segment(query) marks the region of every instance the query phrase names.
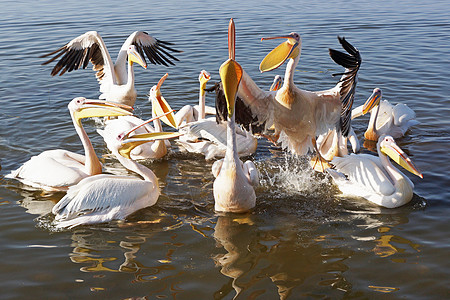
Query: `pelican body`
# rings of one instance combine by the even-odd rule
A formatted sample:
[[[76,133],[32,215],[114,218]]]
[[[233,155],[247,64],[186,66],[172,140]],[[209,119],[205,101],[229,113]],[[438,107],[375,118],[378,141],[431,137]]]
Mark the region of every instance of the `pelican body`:
[[[409,157],[398,147],[392,136],[381,136],[378,141],[377,147],[378,157],[367,154],[353,154],[342,157],[335,157],[331,162],[335,169],[327,169],[334,181],[344,195],[349,195],[362,197],[375,204],[388,208],[393,208],[401,206],[407,203],[412,199],[414,186],[410,179],[390,163],[388,156],[410,172],[422,178],[424,177],[413,164]]]
[[[164,139],[178,137],[179,133],[171,133],[159,132],[143,134],[135,134],[130,138],[131,132],[126,132],[108,140],[108,147],[125,168],[136,173],[142,177],[141,179],[135,177],[104,174],[95,175],[81,180],[77,185],[70,187],[65,196],[53,207],[52,211],[55,215],[56,228],[71,228],[80,225],[100,223],[108,222],[112,220],[121,220],[138,210],[155,204],[160,194],[158,179],[150,169],[132,160],[130,154],[133,148],[147,142],[157,139]]]
[[[380,136],[385,135],[389,135],[395,138],[399,138],[403,136],[410,127],[420,123],[415,118],[416,116],[414,111],[405,104],[398,104],[394,106],[386,100],[382,100],[382,92],[380,88],[375,88],[372,94],[368,99],[365,104],[356,108],[352,112],[352,118],[360,116],[370,112],[370,116],[369,123],[364,135],[365,139],[375,141],[377,141]]]
[[[213,190],[215,202],[215,210],[223,212],[246,212],[255,206],[256,202],[256,196],[253,186],[259,182],[257,170],[253,162],[249,161],[243,164],[239,158],[236,142],[235,117],[235,105],[236,95],[242,75],[242,68],[235,60],[235,48],[234,44],[235,40],[235,31],[233,19],[231,19],[229,26],[229,59],[222,64],[219,71],[222,82],[228,109],[227,134],[227,148],[224,159],[214,163],[213,168],[213,173],[216,178],[213,184]]]
[[[288,35],[262,39],[265,40],[279,38],[288,39],[269,53],[263,60],[260,65],[261,72],[269,71],[277,68],[288,60],[282,87],[276,91],[265,92],[259,88],[245,71],[243,72],[242,81],[237,95],[243,100],[266,129],[273,125],[275,132],[275,138],[280,140],[283,147],[299,155],[303,155],[316,146],[316,136],[325,133],[330,129],[337,127],[346,138],[349,132],[351,108],[353,101],[357,80],[356,76],[361,64],[361,57],[358,50],[351,45],[343,38],[338,37],[340,43],[349,54],[330,49],[330,56],[337,63],[345,67],[345,71],[341,73],[342,77],[336,86],[328,90],[314,92],[300,89],[295,86],[293,78],[295,69],[299,61],[301,50],[301,39],[299,34],[294,32]]]
[[[162,132],[162,125],[160,119],[155,117],[157,114],[165,116],[162,119],[164,122],[172,127],[176,128],[176,123],[173,111],[162,95],[160,90],[163,83],[168,76],[167,72],[159,81],[156,85],[151,88],[149,94],[149,100],[152,105],[152,113],[154,128],[148,122],[133,116],[118,117],[120,118],[105,121],[106,125],[103,130],[99,129],[97,131],[105,140],[114,138],[122,132],[131,130],[135,134],[142,134],[156,132]],[[130,153],[132,160],[152,159],[158,159],[164,157],[167,153],[171,143],[167,140],[160,140],[158,139],[135,147]],[[112,144],[107,142],[107,146]]]
[[[170,47],[171,43],[159,40],[142,31],[136,31],[129,36],[122,46],[118,54],[115,64],[114,64],[102,38],[96,31],[88,31],[72,40],[62,47],[55,51],[42,56],[43,57],[55,55],[51,59],[43,63],[44,65],[54,61],[62,56],[52,70],[51,75],[62,75],[66,72],[70,72],[82,68],[86,68],[89,62],[91,62],[100,85],[101,99],[133,106],[135,102],[137,94],[134,84],[134,76],[133,63],[139,63],[142,67],[147,68],[147,64],[144,57],[144,53],[152,64],[164,64],[162,65],[174,64],[171,60],[179,60],[168,52],[181,52]]]
[[[45,151],[38,155],[33,157],[19,168],[6,177],[17,179],[27,185],[49,191],[65,191],[71,186],[77,184],[82,178],[102,173],[102,166],[86,133],[82,126],[81,119],[90,117],[119,116],[124,116],[131,115],[130,110],[133,108],[99,100],[89,100],[83,97],[74,98],[74,99],[67,105],[76,131],[82,143],[84,150],[84,155],[65,150],[59,149]]]

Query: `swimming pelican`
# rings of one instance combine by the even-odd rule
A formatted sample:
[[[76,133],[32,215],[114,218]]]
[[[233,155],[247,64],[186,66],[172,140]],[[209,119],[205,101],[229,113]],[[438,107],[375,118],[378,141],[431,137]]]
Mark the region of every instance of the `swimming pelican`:
[[[393,208],[401,206],[409,202],[413,196],[413,184],[409,178],[392,165],[387,156],[391,158],[408,171],[422,178],[424,177],[417,169],[409,158],[397,145],[392,137],[383,135],[379,138],[377,146],[378,157],[367,154],[353,154],[342,157],[336,157],[331,161],[336,170],[327,169],[343,194],[363,197],[369,201],[381,206],[389,208]]]
[[[109,222],[112,220],[120,220],[125,218],[129,215],[138,210],[155,204],[160,194],[158,179],[154,173],[148,168],[132,160],[130,154],[133,148],[143,143],[157,139],[164,139],[178,137],[178,133],[159,132],[143,134],[136,134],[129,138],[130,132],[125,134],[121,134],[114,138],[108,139],[108,147],[123,166],[129,170],[139,174],[144,180],[129,176],[123,176],[107,174],[101,174],[88,177],[80,181],[77,185],[70,187],[65,196],[53,207],[52,211],[55,216],[56,227],[61,228],[71,228],[79,225]]]
[[[365,114],[370,111],[370,117],[368,127],[364,135],[367,140],[377,141],[380,136],[386,134],[390,135],[394,138],[399,138],[403,136],[410,127],[421,123],[414,119],[416,116],[414,111],[405,104],[398,104],[394,106],[386,100],[381,101],[382,95],[381,89],[375,88],[372,94],[368,99],[365,104],[356,108],[352,112],[352,118]]]
[[[315,148],[317,153],[316,137],[331,128],[338,126],[344,137],[348,135],[350,127],[350,119],[351,111],[357,79],[357,73],[361,64],[361,57],[358,50],[343,38],[337,37],[342,46],[349,54],[331,49],[329,51],[331,58],[337,63],[345,68],[341,78],[335,87],[324,91],[311,92],[297,88],[293,81],[294,71],[299,61],[301,50],[301,39],[299,34],[294,32],[288,35],[261,39],[264,40],[286,38],[287,40],[269,53],[263,60],[260,65],[261,72],[270,71],[280,66],[289,59],[285,73],[283,86],[277,92],[265,92],[259,88],[244,70],[242,80],[238,93],[238,95],[250,108],[261,124],[265,122],[265,127],[269,128],[274,124],[275,131],[274,140],[280,139],[282,146],[299,155],[306,154],[308,150]]]
[[[163,83],[168,76],[167,72],[159,81],[156,85],[151,88],[149,94],[149,100],[152,104],[152,115],[154,127],[141,119],[134,116],[126,116],[106,121],[106,125],[103,130],[99,129],[96,131],[106,140],[115,137],[122,132],[127,131],[132,129],[133,134],[139,134],[157,132],[162,132],[162,125],[160,119],[155,117],[158,115],[164,115],[161,119],[170,126],[177,128],[175,118],[172,110],[167,102],[161,94],[160,90]],[[133,160],[148,159],[158,159],[164,157],[168,152],[167,148],[171,146],[169,140],[158,140],[160,139],[134,147],[130,154],[130,155]],[[107,145],[112,145],[111,143],[107,143]]]
[[[242,68],[235,60],[235,27],[233,19],[230,19],[228,34],[229,55],[229,59],[222,64],[219,70],[220,75],[223,85],[223,89],[227,103],[228,110],[227,133],[227,150],[224,159],[214,163],[212,169],[213,174],[216,178],[213,184],[213,190],[215,202],[215,210],[223,212],[244,212],[249,210],[255,206],[256,202],[256,196],[253,186],[259,184],[259,176],[255,165],[250,160],[244,163],[240,160],[238,155],[235,125],[235,105],[236,95],[242,75]]]
[[[45,151],[25,162],[21,167],[7,175],[8,178],[14,178],[22,182],[27,185],[49,191],[66,191],[68,187],[76,184],[82,179],[102,172],[102,166],[86,133],[81,123],[81,119],[90,117],[121,116],[131,115],[130,110],[133,108],[127,106],[100,100],[89,100],[83,97],[74,98],[74,99],[67,105],[76,131],[82,143],[84,149],[85,155],[80,154],[65,150],[59,149]]]
[[[211,78],[210,73],[204,70],[202,70],[199,75],[198,79],[200,83],[199,96],[199,104],[194,106],[188,105],[183,106],[175,115],[176,121],[178,127],[185,124],[200,120],[205,119],[207,114],[214,115],[217,113],[214,107],[206,106],[205,101],[205,92],[206,84]]]
[[[93,65],[93,70],[97,71],[96,76],[99,82],[101,94],[99,98],[114,102],[117,102],[133,106],[135,102],[137,94],[134,84],[134,80],[133,61],[146,68],[147,66],[144,56],[144,52],[152,64],[175,65],[171,60],[179,60],[167,51],[181,52],[170,47],[172,43],[159,40],[142,31],[136,31],[129,36],[122,46],[118,54],[115,64],[113,62],[102,38],[96,31],[89,31],[75,38],[62,47],[55,51],[41,57],[56,55],[42,64],[44,65],[50,63],[64,55],[53,68],[51,75],[63,75],[66,71],[70,72],[81,68],[85,69],[90,61]]]

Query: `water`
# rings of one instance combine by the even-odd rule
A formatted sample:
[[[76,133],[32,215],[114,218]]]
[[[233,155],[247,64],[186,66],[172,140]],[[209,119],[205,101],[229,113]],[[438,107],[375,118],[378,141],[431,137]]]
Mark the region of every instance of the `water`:
[[[216,1],[209,3],[198,1],[140,1],[128,2],[99,0],[58,3],[51,1],[2,1],[2,20],[0,24],[0,142],[1,185],[0,190],[0,287],[2,299],[123,299],[127,298],[214,299],[390,298],[439,299],[448,297],[449,259],[448,221],[450,190],[448,154],[450,142],[450,106],[448,82],[450,75],[450,15],[447,1],[370,1],[317,1],[312,3],[301,1]],[[183,51],[175,67],[151,66],[146,70],[136,68],[137,114],[145,119],[151,115],[146,93],[166,71],[170,74],[161,91],[175,110],[197,101],[199,71],[206,68],[217,81],[219,65],[227,58],[227,27],[230,16],[235,19],[237,31],[237,59],[260,86],[268,88],[275,74],[282,74],[283,69],[261,74],[256,67],[274,43],[260,42],[260,37],[295,32],[302,34],[302,54],[295,78],[297,86],[311,90],[326,89],[336,84],[330,74],[341,71],[327,56],[328,47],[340,49],[336,36],[343,35],[361,51],[363,59],[356,96],[356,105],[362,104],[375,86],[382,87],[386,99],[407,104],[415,110],[421,125],[414,127],[398,142],[424,174],[424,180],[409,174],[415,185],[415,196],[411,203],[396,209],[381,209],[359,199],[340,198],[330,180],[309,170],[305,161],[288,156],[261,140],[253,158],[262,174],[261,186],[257,188],[257,206],[251,213],[240,215],[217,215],[213,208],[211,162],[204,162],[201,157],[173,154],[166,159],[145,163],[160,179],[162,194],[155,206],[139,211],[127,220],[57,232],[51,225],[51,208],[64,194],[29,190],[17,182],[2,177],[36,154],[54,147],[81,152],[81,145],[69,118],[67,103],[75,96],[98,97],[98,86],[91,70],[78,71],[51,79],[49,66],[42,66],[40,55],[56,49],[74,37],[89,30],[97,30],[103,37],[113,58],[127,36],[135,30],[145,30],[160,39],[174,42]],[[101,160],[108,169],[127,173],[110,157],[93,121],[86,121],[85,127]],[[368,118],[353,123],[360,140]],[[208,95],[206,103],[213,104],[213,95]]]

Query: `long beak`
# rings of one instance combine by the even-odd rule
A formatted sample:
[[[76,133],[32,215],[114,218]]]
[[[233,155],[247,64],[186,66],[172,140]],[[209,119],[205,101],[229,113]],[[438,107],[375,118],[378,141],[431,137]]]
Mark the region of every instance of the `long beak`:
[[[130,46],[128,53],[128,58],[130,62],[136,63],[140,65],[145,69],[147,68],[147,65],[145,60],[137,50],[136,47],[132,46]]]
[[[383,144],[383,146],[381,146],[381,151],[392,159],[398,164],[404,168],[408,171],[420,177],[420,178],[424,178],[421,172],[416,168],[408,156],[395,142],[391,142],[387,144]]]
[[[163,115],[161,119],[161,121],[170,126],[176,129],[178,129],[175,118],[173,112],[173,111],[168,103],[162,95],[160,91],[160,89],[163,83],[168,76],[167,72],[159,81],[155,88],[155,94],[156,94],[155,98],[152,98],[152,108],[154,115],[158,116]]]
[[[83,104],[82,104],[81,108],[74,112],[74,118],[81,127],[81,119],[85,118],[96,117],[112,117],[132,115],[134,113],[130,112],[134,109],[130,106],[111,102],[100,100],[91,100],[85,99]]]
[[[277,74],[276,78],[275,78],[273,83],[270,88],[270,91],[276,91],[281,88],[282,83],[282,79],[280,75],[279,77]]]
[[[179,137],[183,133],[175,132],[152,132],[154,133],[137,134],[129,138],[123,140],[121,145],[118,150],[119,154],[126,158],[131,159],[130,154],[132,150],[136,147],[141,145],[145,143],[157,140],[162,140]]]
[[[129,137],[127,136],[131,135],[129,134],[135,131],[139,128],[157,119],[159,119],[165,116],[174,112],[174,110],[172,110],[164,114],[157,116],[146,121],[136,126],[125,132],[124,132],[117,137],[119,138],[117,139],[122,140]]]
[[[379,88],[375,88],[372,94],[366,101],[363,107],[362,114],[364,115],[371,111],[375,106],[379,105],[379,104],[381,100],[381,91]]]
[[[235,102],[238,89],[240,82],[242,77],[243,71],[242,67],[235,60],[235,27],[233,19],[230,19],[228,35],[229,59],[222,64],[219,70],[220,77],[223,85],[223,89],[227,103],[228,115],[231,119],[235,109]]]
[[[273,39],[286,38],[287,40],[278,46],[274,49],[264,58],[260,64],[260,71],[264,72],[273,70],[281,66],[286,60],[290,58],[294,58],[300,54],[299,43],[293,39],[292,35],[286,35],[282,36],[278,36],[274,37],[263,38],[260,40],[269,40]]]
[[[210,73],[204,70],[202,70],[199,75],[200,89],[202,97],[205,93],[206,84],[211,78],[211,77]]]

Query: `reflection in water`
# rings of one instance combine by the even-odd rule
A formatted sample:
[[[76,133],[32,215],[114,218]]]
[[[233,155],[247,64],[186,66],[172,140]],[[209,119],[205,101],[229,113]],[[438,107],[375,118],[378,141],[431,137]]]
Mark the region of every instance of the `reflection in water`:
[[[286,299],[291,296],[295,298],[301,295],[293,291],[297,287],[302,287],[295,290],[309,290],[308,295],[302,295],[304,297],[332,296],[334,292],[348,291],[352,287],[342,275],[348,268],[343,262],[352,254],[348,249],[336,247],[326,248],[322,247],[326,242],[327,237],[312,238],[308,237],[308,233],[301,237],[296,236],[289,236],[289,230],[285,233],[281,230],[274,230],[266,233],[255,225],[252,216],[238,217],[229,215],[219,217],[216,224],[214,236],[217,242],[226,250],[226,254],[219,254],[213,257],[216,264],[221,268],[220,272],[231,279],[230,283],[219,289],[214,295],[217,300],[223,298],[234,289],[235,295],[233,299],[240,297],[245,298],[251,298],[261,295],[276,295],[273,286],[276,286],[276,293],[280,299]],[[331,287],[335,290],[331,292],[323,287]]]

